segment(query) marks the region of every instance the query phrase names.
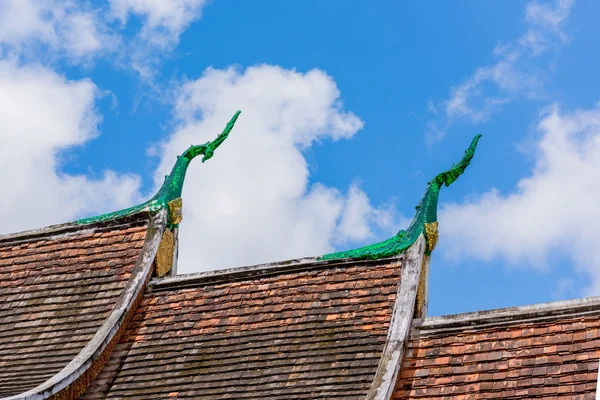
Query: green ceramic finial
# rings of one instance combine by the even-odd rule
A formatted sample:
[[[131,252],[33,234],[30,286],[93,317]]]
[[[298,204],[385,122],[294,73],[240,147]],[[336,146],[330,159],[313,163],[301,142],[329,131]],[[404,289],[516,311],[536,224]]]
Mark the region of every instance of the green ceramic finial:
[[[416,215],[407,229],[399,231],[397,235],[387,240],[371,245],[352,250],[333,253],[322,256],[320,260],[328,260],[349,258],[356,259],[377,259],[394,256],[402,252],[412,245],[423,232],[427,242],[426,254],[430,254],[437,242],[437,210],[439,191],[443,184],[449,186],[461,175],[470,163],[474,155],[476,147],[481,135],[476,135],[472,141],[463,158],[448,170],[439,174],[429,183],[426,191],[416,210]]]
[[[142,210],[147,209],[152,212],[168,207],[170,202],[180,198],[187,169],[191,161],[199,155],[203,155],[202,163],[213,157],[215,150],[225,141],[232,129],[241,111],[237,111],[228,123],[223,131],[214,141],[199,145],[193,145],[185,151],[182,155],[178,156],[175,164],[172,169],[170,174],[166,176],[163,184],[156,194],[149,200],[139,205],[102,215],[78,220],[77,223],[84,224],[106,221],[130,215]],[[170,224],[175,225],[179,222],[169,220]]]

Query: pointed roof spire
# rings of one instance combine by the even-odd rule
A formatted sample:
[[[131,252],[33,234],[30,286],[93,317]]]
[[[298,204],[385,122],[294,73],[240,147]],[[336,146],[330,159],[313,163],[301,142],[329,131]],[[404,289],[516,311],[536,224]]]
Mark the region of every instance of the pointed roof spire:
[[[166,176],[163,184],[156,194],[149,200],[141,204],[121,210],[97,216],[81,219],[76,222],[79,224],[86,224],[96,222],[101,222],[127,216],[146,209],[152,212],[168,207],[170,203],[175,201],[180,202],[181,195],[187,169],[191,161],[199,155],[203,155],[202,163],[213,157],[215,151],[225,140],[233,128],[237,119],[241,112],[238,110],[227,124],[222,133],[218,135],[214,141],[208,142],[201,145],[191,145],[182,155],[178,156],[170,174]],[[177,225],[180,220],[173,220],[172,212],[169,215],[169,225]]]
[[[409,248],[423,232],[427,241],[426,255],[429,255],[437,243],[438,234],[437,209],[439,192],[442,185],[449,186],[461,175],[470,163],[474,155],[476,147],[481,135],[477,134],[473,139],[464,156],[458,163],[453,165],[450,169],[439,174],[429,183],[424,195],[416,209],[416,214],[407,230],[401,230],[393,237],[384,241],[352,250],[333,253],[322,256],[320,260],[328,260],[349,258],[356,259],[376,259],[394,256]]]

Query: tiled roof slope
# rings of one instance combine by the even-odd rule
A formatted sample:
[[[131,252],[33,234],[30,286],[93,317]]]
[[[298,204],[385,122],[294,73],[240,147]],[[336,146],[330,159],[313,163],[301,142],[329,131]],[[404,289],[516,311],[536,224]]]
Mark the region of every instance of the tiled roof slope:
[[[439,399],[443,398],[478,399],[495,399],[500,398],[523,399],[541,398],[548,399],[593,399],[595,395],[600,353],[600,298],[590,298],[580,300],[427,319],[417,323],[412,332],[395,391],[395,399]]]
[[[46,381],[62,369],[79,353],[95,334],[109,314],[127,284],[146,237],[147,216],[138,216],[117,223],[88,226],[64,226],[0,237],[0,398],[19,394],[33,388]]]
[[[401,269],[399,258],[378,261],[322,263],[294,271],[294,267],[239,273],[210,273],[190,278],[167,278],[151,284],[126,331],[104,369],[81,399],[154,399],[177,398],[210,399],[363,399],[370,387],[382,354],[398,287]]]

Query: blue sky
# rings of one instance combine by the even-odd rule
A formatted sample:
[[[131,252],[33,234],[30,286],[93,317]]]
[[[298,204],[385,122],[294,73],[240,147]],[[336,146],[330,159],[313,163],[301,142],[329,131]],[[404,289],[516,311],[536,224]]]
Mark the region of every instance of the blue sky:
[[[183,0],[170,3],[146,0],[69,1],[0,0],[0,114],[0,184],[12,190],[2,200],[3,233],[33,228],[126,207],[150,196],[173,161],[189,144],[213,138],[238,107],[244,112],[230,138],[209,163],[192,165],[184,192],[181,273],[322,254],[375,242],[406,227],[429,179],[459,159],[475,133],[484,134],[471,168],[440,196],[440,243],[431,260],[430,313],[436,315],[573,298],[600,292],[600,252],[594,242],[599,233],[600,213],[595,205],[600,197],[600,99],[597,80],[600,28],[595,20],[600,4],[591,1],[457,2],[260,1],[251,2]]]

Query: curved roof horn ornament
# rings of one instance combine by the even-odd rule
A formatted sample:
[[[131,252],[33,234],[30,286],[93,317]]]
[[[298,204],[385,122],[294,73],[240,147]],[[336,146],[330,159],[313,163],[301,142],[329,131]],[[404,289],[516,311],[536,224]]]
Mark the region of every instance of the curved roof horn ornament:
[[[389,257],[399,254],[411,246],[418,238],[420,234],[424,234],[427,242],[426,254],[429,256],[437,243],[438,237],[437,209],[439,194],[442,185],[449,186],[462,174],[469,165],[474,155],[477,144],[482,135],[478,134],[473,139],[464,156],[458,163],[453,165],[450,169],[439,174],[429,183],[424,195],[416,209],[416,214],[408,228],[400,231],[393,237],[384,241],[352,250],[332,253],[320,257],[321,260],[329,260],[350,258],[351,259],[377,259]]]
[[[221,134],[219,134],[215,140],[199,145],[191,145],[182,155],[178,156],[176,161],[169,175],[166,176],[163,184],[156,194],[149,200],[141,204],[121,210],[97,216],[81,219],[75,222],[79,224],[86,224],[96,222],[101,222],[127,216],[146,209],[152,212],[168,207],[171,211],[169,214],[169,226],[172,227],[177,225],[181,220],[181,194],[187,169],[191,161],[199,155],[203,155],[202,161],[203,163],[213,157],[215,151],[225,140],[233,128],[237,119],[241,112],[238,110],[227,124]]]

